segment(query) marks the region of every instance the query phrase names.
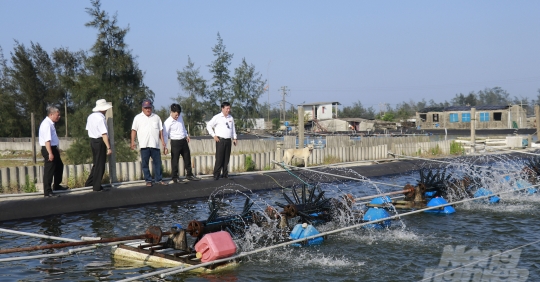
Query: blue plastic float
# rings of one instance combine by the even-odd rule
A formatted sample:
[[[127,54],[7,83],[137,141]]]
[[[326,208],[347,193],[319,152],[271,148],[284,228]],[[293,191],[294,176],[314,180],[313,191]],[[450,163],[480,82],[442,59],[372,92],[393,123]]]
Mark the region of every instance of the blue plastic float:
[[[428,191],[430,192],[425,192],[425,194],[424,194],[426,199],[431,199],[436,196],[437,191]]]
[[[512,181],[511,177],[507,175],[503,178],[502,182],[508,182],[512,184],[513,187],[514,185],[514,190],[522,189],[529,186],[532,186],[532,184],[525,180],[521,179],[519,179],[513,182]],[[538,192],[537,188],[533,187],[529,187],[529,188],[523,190],[529,195],[533,195],[533,194]]]
[[[450,214],[455,213],[455,209],[451,206],[445,206],[439,209],[433,209],[424,211],[424,212],[429,213],[446,214]],[[432,199],[428,202],[427,207],[432,207],[447,204],[449,203],[441,197],[437,197]]]
[[[293,229],[290,235],[290,239],[295,240],[304,238],[316,235],[320,233],[316,228],[311,225],[306,224],[308,223],[304,223],[302,224],[297,224]],[[307,246],[318,245],[322,244],[325,238],[321,237],[316,237],[318,238],[309,239],[304,243],[295,243],[290,245],[292,246],[299,247],[307,245]]]
[[[521,180],[517,180],[515,184],[517,188],[517,189],[521,189],[533,185],[528,182],[520,179]],[[529,195],[533,195],[535,193],[537,193],[537,189],[533,187],[529,187],[529,188],[523,190]]]
[[[382,196],[380,197],[375,198],[369,203],[372,204],[380,205],[392,203],[391,198],[388,196]]]
[[[378,220],[390,217],[390,216],[387,211],[383,208],[372,207],[367,210],[362,219],[366,221],[371,221]],[[391,223],[390,219],[381,222],[369,224],[363,226],[364,228],[373,229],[381,229],[386,227],[390,227]]]
[[[492,195],[494,196],[488,198],[490,204],[491,203],[498,203],[500,202],[500,198],[493,193],[493,192],[489,190],[484,188],[480,188],[474,193],[473,197],[475,198]]]

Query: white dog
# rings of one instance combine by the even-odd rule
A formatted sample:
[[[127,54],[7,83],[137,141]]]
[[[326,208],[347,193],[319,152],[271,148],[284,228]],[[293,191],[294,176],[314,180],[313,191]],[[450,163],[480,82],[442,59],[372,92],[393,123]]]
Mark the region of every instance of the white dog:
[[[302,149],[289,149],[285,150],[284,155],[282,161],[289,166],[293,158],[300,158],[304,160],[304,166],[307,166],[307,161],[312,152],[314,148],[313,144],[308,144],[308,146]]]

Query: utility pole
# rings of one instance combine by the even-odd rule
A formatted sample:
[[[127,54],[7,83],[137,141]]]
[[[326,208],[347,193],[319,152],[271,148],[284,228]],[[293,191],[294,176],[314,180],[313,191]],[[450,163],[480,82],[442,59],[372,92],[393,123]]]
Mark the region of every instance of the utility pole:
[[[271,61],[269,61],[267,71],[267,84],[266,89],[268,97],[268,109],[267,116],[268,114],[267,121],[268,122],[270,122],[270,92],[269,75],[269,69]]]
[[[286,96],[288,91],[287,86],[283,86],[279,89],[282,91],[282,101],[280,107],[281,105],[281,110],[283,117],[282,121],[285,121],[286,117],[286,103],[285,96]]]
[[[36,142],[35,133],[35,123],[34,114],[32,111],[31,116],[31,137],[32,147],[33,163],[35,166],[36,162],[36,149],[35,140]]]
[[[68,135],[68,123],[67,106],[67,99],[64,99],[65,105],[64,119],[65,123],[65,136],[67,139]]]
[[[381,120],[388,108],[388,103],[379,103],[379,113]]]

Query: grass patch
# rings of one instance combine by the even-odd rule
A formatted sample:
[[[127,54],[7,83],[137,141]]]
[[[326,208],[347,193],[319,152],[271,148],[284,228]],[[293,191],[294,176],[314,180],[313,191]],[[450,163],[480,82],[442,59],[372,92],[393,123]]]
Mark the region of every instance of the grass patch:
[[[244,167],[245,171],[254,171],[255,169],[255,163],[250,155],[248,155],[245,160]]]
[[[332,164],[339,163],[341,162],[340,158],[336,156],[326,156],[323,161],[323,164],[326,165]]]
[[[450,145],[450,154],[455,155],[461,155],[465,154],[465,149],[462,143],[457,142],[453,141],[452,141]]]
[[[438,156],[442,154],[442,150],[440,149],[439,144],[438,146],[437,144],[435,148],[431,148],[430,150],[430,154],[434,156]]]
[[[25,178],[25,185],[22,187],[24,192],[27,193],[32,193],[37,192],[36,184],[37,180],[35,179],[30,180],[29,177],[29,175],[26,175]]]
[[[41,155],[40,151],[36,151],[36,164],[33,163],[33,156],[31,151],[18,151],[7,150],[3,151],[0,151],[0,168],[7,167],[26,166],[39,165],[43,165],[43,158]]]
[[[19,193],[19,189],[16,183],[11,182],[7,187],[0,187],[0,193],[5,194],[17,194]]]
[[[76,188],[85,187],[86,180],[88,179],[89,173],[90,172],[85,169],[83,169],[82,175],[78,175],[77,177],[73,176],[68,177],[67,183],[68,187],[72,188]]]

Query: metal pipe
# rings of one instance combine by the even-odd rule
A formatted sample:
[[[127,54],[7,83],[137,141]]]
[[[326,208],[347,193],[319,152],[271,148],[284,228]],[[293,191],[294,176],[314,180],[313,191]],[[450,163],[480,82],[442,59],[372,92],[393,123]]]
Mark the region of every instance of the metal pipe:
[[[353,199],[356,201],[370,199],[376,198],[382,196],[399,194],[412,192],[414,191],[414,187],[410,187],[412,188],[404,189],[405,190],[391,192],[383,193],[375,195],[367,196]]]
[[[85,247],[73,249],[69,249],[68,251],[55,253],[51,254],[36,255],[28,256],[24,256],[12,257],[0,259],[0,262],[6,262],[17,261],[35,259],[41,258],[58,257],[72,255],[78,253],[86,252],[90,250],[94,249],[98,247],[98,245],[94,245],[94,246]],[[135,241],[133,240],[128,240],[126,241],[122,241],[111,243],[103,244],[100,246],[115,245],[122,243],[127,243]]]
[[[28,236],[54,240],[70,242],[80,242],[82,241],[78,240],[67,238],[51,236],[38,234],[25,232],[6,229],[0,228],[0,232],[13,233],[13,234],[24,235]]]
[[[354,205],[365,205],[370,203],[370,201],[365,201],[367,202],[355,202]],[[399,195],[401,196],[390,197],[391,201],[392,200],[403,198],[406,196],[404,195]]]
[[[0,259],[0,262],[7,262],[25,260],[35,259],[46,258],[62,256],[66,256],[85,251],[91,250],[96,248],[98,246],[89,246],[91,247],[86,247],[68,250],[68,251],[50,254],[36,255],[31,256],[15,257]]]
[[[61,243],[30,247],[6,249],[0,250],[0,254],[4,254],[17,252],[30,251],[49,249],[58,248],[62,248],[76,246],[96,244],[113,242],[138,239],[142,239],[147,238],[147,234],[142,235],[138,235],[121,237],[101,239],[102,240],[82,241],[73,242],[65,243]],[[165,232],[161,235],[169,235],[171,232]]]

